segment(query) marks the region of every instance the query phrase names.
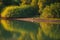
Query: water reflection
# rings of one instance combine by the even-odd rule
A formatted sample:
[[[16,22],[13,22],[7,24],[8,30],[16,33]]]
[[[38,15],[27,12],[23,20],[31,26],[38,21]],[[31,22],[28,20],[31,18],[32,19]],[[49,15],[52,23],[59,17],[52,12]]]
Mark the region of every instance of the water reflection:
[[[4,24],[3,25],[1,25],[1,29],[3,29],[2,35],[1,36],[7,39],[8,37],[13,39],[14,36],[17,36],[17,38],[16,39],[19,38],[20,36],[18,36],[19,35],[21,34],[21,36],[22,38],[25,38],[25,35],[27,37],[26,35],[29,35],[31,40],[31,36],[30,35],[32,35],[34,37],[34,34],[36,38],[36,36],[38,32],[38,29],[40,25],[38,23],[34,23],[35,22],[17,21],[17,20],[11,20],[8,23],[7,20],[2,20],[7,23],[8,26],[5,25],[5,27],[7,27],[9,29],[9,26],[11,29],[14,29],[13,32],[9,30],[7,30],[3,27]],[[26,38],[28,40],[29,37],[28,38]],[[18,30],[16,31],[16,30]],[[22,32],[24,32],[22,33]],[[1,22],[2,23],[2,22]],[[15,35],[14,34],[15,34]],[[14,36],[13,35],[14,35]],[[23,36],[23,37],[22,36]],[[33,38],[32,39],[33,39]]]

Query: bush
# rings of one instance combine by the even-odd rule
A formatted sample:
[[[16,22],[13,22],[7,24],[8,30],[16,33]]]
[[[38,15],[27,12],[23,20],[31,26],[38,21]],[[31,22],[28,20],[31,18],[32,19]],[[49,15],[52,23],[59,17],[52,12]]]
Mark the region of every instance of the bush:
[[[58,39],[60,39],[60,24],[56,24],[43,22],[40,22],[41,27],[44,33],[51,38]],[[60,17],[60,3],[57,3],[53,4],[49,5],[51,6],[46,6],[46,8],[44,8],[43,12],[40,17],[41,18],[45,18],[43,19],[49,18],[47,19],[52,18],[54,18],[59,19]]]
[[[10,5],[20,5],[21,1],[19,0],[2,0],[3,4],[7,6]]]
[[[58,0],[39,0],[38,2],[39,8],[40,10],[38,11],[42,12],[43,9],[48,5],[55,3],[60,3],[60,1]]]
[[[13,20],[15,21],[11,20],[1,20],[1,22],[3,26],[4,29],[11,32],[13,31],[14,32],[20,32],[21,34],[20,38],[21,36],[25,36],[25,33],[29,33],[30,37],[31,37],[32,34],[33,38],[37,32],[39,24],[28,22],[21,21]],[[22,5],[20,6],[11,6],[4,8],[4,9],[1,14],[2,17],[21,17],[19,18],[23,17],[25,18],[26,17],[33,17],[38,14],[38,8],[30,5]],[[30,33],[31,33],[31,34],[30,35]],[[22,37],[22,39],[23,39],[23,38]]]
[[[38,9],[39,8],[28,5],[22,5],[20,6],[14,6],[6,7],[2,13],[2,16],[4,16],[8,17],[6,16],[11,17],[25,17],[23,18],[28,17],[33,17],[39,14],[38,11]]]
[[[17,18],[18,17],[22,18],[23,17],[25,18],[25,17],[33,17],[38,14],[38,9],[37,8],[29,5],[21,5],[21,6],[9,6],[9,7],[4,8],[4,11],[1,14],[2,17],[16,17]],[[21,29],[20,29],[22,27],[22,30],[25,28],[25,30],[28,30],[30,28],[31,30],[33,30],[33,28],[35,28],[34,31],[37,27],[36,27],[37,25],[35,23],[30,23],[30,22],[21,22],[21,21],[17,21],[15,20],[15,21],[9,21],[9,20],[1,20],[2,23],[4,27],[4,29],[5,27],[8,27],[8,28],[5,29],[9,31],[11,27],[11,29],[13,31],[13,30],[21,31]],[[31,26],[30,24],[32,24]],[[24,27],[23,25],[25,25]],[[30,27],[28,27],[30,25]],[[3,23],[3,22],[5,22]],[[10,23],[8,24],[8,23]],[[9,25],[7,26],[7,25]],[[13,26],[13,25],[15,25]],[[32,26],[33,25],[33,27]],[[25,26],[27,26],[25,27]],[[8,21],[8,22],[7,22]],[[6,24],[6,25],[5,25]],[[8,26],[9,26],[9,27]],[[27,27],[27,28],[26,27]],[[31,27],[31,28],[30,27]]]

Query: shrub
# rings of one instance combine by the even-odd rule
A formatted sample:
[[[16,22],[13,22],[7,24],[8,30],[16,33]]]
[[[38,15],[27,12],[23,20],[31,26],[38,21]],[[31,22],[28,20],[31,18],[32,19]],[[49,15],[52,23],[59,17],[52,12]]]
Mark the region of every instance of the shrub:
[[[43,9],[48,5],[55,3],[60,3],[60,1],[58,0],[39,0],[38,2],[39,8],[40,10],[38,11],[42,12]]]
[[[7,16],[12,17],[35,17],[33,16],[38,15],[38,9],[39,8],[28,5],[23,5],[19,6],[14,6],[6,7],[2,13],[2,16],[6,16],[7,18]]]
[[[58,39],[60,39],[60,24],[52,24],[54,23],[50,24],[52,23],[40,22],[41,27],[44,33],[51,38]],[[52,18],[54,18],[59,19],[60,17],[60,3],[57,3],[53,4],[49,5],[51,6],[46,6],[46,8],[44,8],[43,12],[40,17],[41,18],[45,18],[43,19],[49,18],[47,19]]]

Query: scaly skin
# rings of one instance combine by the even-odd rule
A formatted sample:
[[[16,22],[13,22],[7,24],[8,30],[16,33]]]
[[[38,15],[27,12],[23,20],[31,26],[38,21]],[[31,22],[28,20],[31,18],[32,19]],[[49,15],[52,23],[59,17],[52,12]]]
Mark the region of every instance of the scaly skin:
[[[46,35],[50,37],[50,38],[59,39],[60,39],[60,24],[56,23],[58,24],[53,24],[44,22],[40,22],[41,27],[43,31],[45,34]],[[44,8],[43,12],[40,17],[41,18],[45,19],[48,18],[49,19],[50,18],[54,18],[59,19],[60,17],[60,3],[55,3],[53,4],[49,5],[51,6],[46,6],[46,8]]]

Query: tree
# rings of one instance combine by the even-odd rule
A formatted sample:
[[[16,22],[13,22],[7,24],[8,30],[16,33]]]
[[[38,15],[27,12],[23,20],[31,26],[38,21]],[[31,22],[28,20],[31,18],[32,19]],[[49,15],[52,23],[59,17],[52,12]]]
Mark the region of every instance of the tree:
[[[49,23],[44,22],[40,22],[41,27],[43,31],[48,37],[56,39],[60,39],[60,30],[59,32],[60,28],[60,23],[59,25],[57,21],[57,24]],[[41,18],[47,19],[48,17],[48,19],[51,18],[55,19],[53,18],[59,19],[60,17],[60,3],[55,3],[53,4],[49,5],[51,6],[46,6],[46,8],[44,8],[43,12],[40,17]]]

